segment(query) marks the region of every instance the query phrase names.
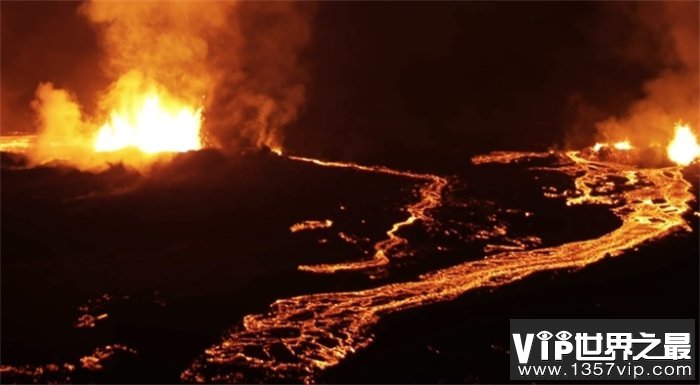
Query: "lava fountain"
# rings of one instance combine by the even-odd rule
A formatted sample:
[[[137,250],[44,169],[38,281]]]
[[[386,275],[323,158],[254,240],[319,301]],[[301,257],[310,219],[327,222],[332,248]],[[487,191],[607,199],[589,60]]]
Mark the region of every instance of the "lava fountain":
[[[152,91],[146,94],[131,96],[129,105],[124,110],[114,110],[110,115],[109,121],[102,126],[97,133],[94,145],[95,150],[99,152],[117,151],[129,147],[133,147],[147,154],[152,154],[162,152],[183,152],[202,148],[200,131],[202,123],[202,110],[179,104],[156,92]]]
[[[700,146],[697,141],[696,137],[691,130],[688,124],[684,124],[679,122],[675,126],[675,135],[673,139],[667,147],[667,154],[670,160],[679,165],[687,166],[700,156]]]
[[[195,2],[164,3],[160,2],[145,2],[133,3],[86,1],[76,11],[95,29],[102,51],[100,68],[109,84],[93,94],[77,94],[68,89],[59,88],[49,81],[39,83],[32,106],[37,116],[37,137],[28,152],[32,165],[54,162],[66,163],[81,169],[100,169],[119,163],[141,168],[177,153],[202,149],[206,145],[202,133],[204,129],[204,110],[211,111],[210,106],[216,95],[216,89],[224,77],[221,59],[212,47],[229,37],[232,28],[229,24],[235,5],[230,2],[221,2],[206,8]],[[84,103],[88,98],[94,103]]]
[[[37,99],[33,105],[39,117],[40,131],[27,150],[35,164],[55,161],[67,162],[81,169],[100,169],[115,163],[122,163],[133,167],[142,168],[155,161],[176,153],[198,150],[204,147],[202,137],[203,105],[191,96],[175,96],[170,91],[173,87],[167,87],[137,70],[132,70],[122,75],[101,99],[99,111],[92,116],[83,116],[81,107],[68,91],[54,88],[50,83],[40,85],[37,91]]]

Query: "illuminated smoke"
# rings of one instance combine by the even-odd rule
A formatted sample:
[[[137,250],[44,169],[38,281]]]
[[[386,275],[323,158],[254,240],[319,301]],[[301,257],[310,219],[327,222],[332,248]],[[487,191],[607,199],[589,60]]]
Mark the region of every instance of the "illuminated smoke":
[[[305,100],[305,91],[309,76],[305,69],[302,54],[311,37],[310,21],[315,11],[316,5],[305,3],[269,2],[241,2],[236,5],[234,23],[211,47],[210,62],[216,73],[216,85],[210,101],[211,108],[206,113],[208,131],[217,145],[226,148],[235,148],[243,146],[267,146],[273,148],[283,148],[281,128],[296,119]]]
[[[137,71],[143,76],[144,82],[151,81],[166,87],[171,94],[187,103],[196,104],[213,88],[213,75],[209,70],[207,60],[211,42],[223,33],[229,26],[228,22],[235,4],[230,2],[210,2],[205,6],[197,2],[136,2],[88,1],[80,7],[79,12],[89,20],[100,37],[105,56],[103,69],[112,79],[117,79],[132,71]]]
[[[647,29],[657,41],[645,41],[646,46],[657,44],[662,47],[661,52],[651,52],[645,48],[620,47],[621,50],[627,50],[628,57],[637,55],[644,60],[652,60],[648,57],[661,61],[663,67],[656,77],[647,81],[643,86],[643,98],[632,103],[625,114],[610,117],[596,124],[600,141],[610,142],[633,137],[633,143],[646,146],[666,146],[673,136],[674,123],[680,119],[691,123],[691,127],[697,127],[700,122],[699,80],[698,75],[698,37],[700,33],[698,29],[698,2],[670,2],[633,7],[631,12],[642,28]]]
[[[174,118],[188,110],[197,121],[188,120],[193,126],[182,130],[192,139],[192,143],[177,143],[175,151],[201,148],[200,144],[232,150],[251,145],[281,147],[280,128],[295,119],[304,100],[304,85],[307,79],[298,59],[310,36],[309,21],[315,7],[290,3],[184,2],[106,2],[88,1],[79,8],[79,14],[87,19],[98,35],[104,55],[100,68],[95,68],[95,72],[103,71],[113,83],[99,95],[97,111],[91,117],[80,113],[81,107],[67,90],[56,89],[49,83],[39,85],[33,106],[39,118],[39,142],[31,153],[34,161],[38,163],[56,159],[68,161],[82,167],[95,167],[108,161],[123,161],[127,163],[142,163],[147,156],[136,151],[125,151],[120,155],[91,154],[96,148],[117,150],[130,145],[151,154],[159,152],[154,132],[161,135],[169,129],[169,122],[184,120]],[[136,111],[149,111],[140,101],[152,100],[157,93],[160,120],[136,116]],[[157,127],[141,135],[134,133],[135,127],[143,131],[142,121],[155,121],[167,127]],[[107,122],[111,122],[109,128],[122,127],[122,132],[97,133]],[[192,137],[192,130],[203,124],[199,138]],[[146,144],[138,141],[145,136],[150,137]],[[114,124],[115,116],[124,124]]]
[[[37,115],[37,124],[41,133],[38,137],[30,153],[31,157],[37,162],[41,163],[53,160],[70,158],[82,164],[89,164],[90,149],[85,147],[83,139],[88,133],[89,129],[83,121],[81,110],[74,97],[66,90],[56,89],[52,83],[41,83],[37,88],[32,107]]]

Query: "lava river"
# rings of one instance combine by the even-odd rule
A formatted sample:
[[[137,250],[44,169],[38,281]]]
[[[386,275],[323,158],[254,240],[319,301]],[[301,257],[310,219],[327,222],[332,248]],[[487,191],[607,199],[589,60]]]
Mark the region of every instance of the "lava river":
[[[410,225],[419,220],[428,226],[433,219],[427,213],[432,209],[438,206],[441,202],[442,192],[447,184],[447,179],[429,174],[422,174],[404,171],[400,171],[380,166],[366,166],[353,163],[321,161],[317,159],[294,156],[288,156],[293,160],[312,163],[324,167],[348,168],[364,172],[370,172],[404,177],[426,182],[419,190],[420,200],[406,207],[406,211],[410,214],[407,218],[399,222],[394,223],[386,233],[387,237],[374,245],[374,253],[371,259],[362,261],[334,264],[310,265],[312,266],[303,265],[299,267],[300,270],[318,273],[334,273],[339,271],[356,270],[361,270],[373,268],[381,268],[389,263],[389,256],[400,257],[404,254],[397,250],[401,246],[407,243],[406,239],[398,235],[398,231],[403,227]]]
[[[473,289],[505,285],[541,271],[580,268],[609,256],[616,256],[643,243],[689,228],[683,216],[690,208],[689,204],[694,198],[690,191],[691,185],[683,178],[680,167],[641,169],[633,166],[589,159],[581,152],[569,152],[560,154],[499,152],[474,158],[473,164],[525,162],[533,158],[557,157],[555,165],[545,169],[566,174],[573,179],[575,190],[551,197],[566,199],[568,205],[589,204],[607,205],[622,222],[620,227],[595,239],[571,242],[555,246],[502,252],[425,274],[413,281],[389,284],[361,291],[312,294],[277,300],[265,313],[245,316],[240,325],[225,334],[221,342],[208,349],[181,374],[181,380],[191,382],[251,382],[294,381],[313,382],[324,369],[335,365],[372,342],[372,327],[388,314],[456,298]],[[374,245],[375,254],[371,260],[333,265],[301,266],[302,270],[325,273],[371,268],[387,264],[397,250],[397,246],[409,242],[397,234],[398,229],[418,221],[431,222],[430,211],[441,204],[441,194],[448,181],[438,176],[405,172],[384,168],[291,157],[295,160],[314,163],[320,166],[353,168],[365,172],[376,172],[402,176],[423,181],[418,202],[407,206],[408,218],[393,225],[386,238]]]

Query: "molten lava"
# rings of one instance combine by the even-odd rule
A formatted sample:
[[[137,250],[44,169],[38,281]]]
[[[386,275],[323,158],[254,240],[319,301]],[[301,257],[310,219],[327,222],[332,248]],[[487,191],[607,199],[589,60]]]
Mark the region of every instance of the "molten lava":
[[[536,169],[562,173],[573,180],[574,188],[551,198],[565,198],[568,205],[592,204],[608,206],[621,222],[619,228],[598,237],[539,248],[535,242],[532,247],[505,251],[424,274],[413,280],[397,282],[357,291],[318,293],[276,300],[264,313],[246,315],[239,326],[226,334],[221,342],[207,349],[181,375],[182,381],[203,383],[222,382],[317,382],[319,374],[372,343],[372,328],[387,315],[409,309],[452,300],[472,290],[502,286],[519,280],[538,272],[565,269],[578,269],[606,258],[618,256],[647,242],[690,229],[684,215],[690,208],[689,204],[694,198],[690,183],[685,180],[679,167],[641,169],[633,165],[602,161],[584,152],[571,151],[564,153],[514,153],[500,152],[473,158],[473,164],[526,162],[530,159],[552,158],[554,166]],[[396,235],[396,228],[409,225],[417,220],[432,220],[428,212],[441,203],[441,196],[447,180],[438,176],[397,171],[385,168],[293,157],[297,160],[310,162],[327,167],[341,167],[402,176],[426,181],[418,203],[407,209],[411,216],[407,220],[397,223],[388,233],[388,238],[375,245],[376,254],[372,260],[346,264],[305,267],[307,271],[324,272],[374,267],[387,263],[387,253],[395,254],[397,245],[408,241]]]
[[[618,150],[630,150],[632,149],[632,145],[631,144],[628,140],[624,140],[613,144],[613,147]]]
[[[35,139],[35,135],[14,134],[12,135],[4,135],[0,136],[0,151],[5,152],[17,153],[21,153],[25,152],[32,146]]]
[[[323,161],[318,159],[295,156],[287,157],[293,160],[311,163],[324,167],[343,168],[352,169],[357,171],[377,173],[398,176],[427,182],[419,189],[420,200],[409,205],[405,209],[409,216],[404,220],[394,223],[386,233],[386,238],[374,244],[374,254],[372,259],[336,264],[304,265],[299,266],[299,270],[317,273],[335,273],[341,271],[353,271],[376,268],[380,268],[388,264],[390,255],[397,258],[403,257],[405,253],[398,251],[399,247],[405,245],[409,241],[397,234],[402,228],[411,225],[417,221],[421,221],[425,224],[429,224],[433,221],[428,212],[441,204],[442,190],[447,186],[447,179],[435,175],[396,170],[380,166],[366,166],[348,162],[339,162]]]
[[[693,162],[696,158],[700,157],[700,147],[695,136],[688,125],[678,122],[675,126],[675,135],[673,139],[667,147],[668,158],[677,164],[684,166]]]
[[[197,109],[183,105],[169,99],[155,91],[132,97],[130,101],[120,109],[112,111],[109,121],[100,128],[96,136],[94,147],[97,152],[110,152],[132,147],[148,154],[163,152],[183,152],[202,148],[200,131],[202,123],[202,108]]]
[[[612,147],[617,150],[623,151],[627,151],[632,149],[633,147],[629,141],[628,140],[624,140],[624,141],[617,142],[612,144],[612,146],[607,143],[596,143],[592,148],[594,152],[599,152],[602,148]]]

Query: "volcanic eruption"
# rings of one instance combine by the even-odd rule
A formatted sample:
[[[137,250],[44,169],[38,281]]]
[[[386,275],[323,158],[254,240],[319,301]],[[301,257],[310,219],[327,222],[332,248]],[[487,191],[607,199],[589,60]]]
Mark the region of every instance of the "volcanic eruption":
[[[478,123],[522,108],[504,102],[487,109],[459,106],[459,119],[447,118],[460,100],[446,91],[427,104],[424,95],[394,100],[387,96],[421,94],[443,77],[427,70],[432,62],[477,85],[485,75],[456,71],[464,62],[441,57],[471,33],[455,32],[455,44],[411,43],[407,54],[393,59],[412,68],[405,79],[386,81],[397,90],[378,94],[382,103],[374,106],[371,92],[347,79],[374,76],[381,64],[372,62],[360,75],[327,69],[336,53],[312,51],[313,45],[336,44],[318,27],[337,22],[340,35],[357,44],[343,46],[342,61],[365,48],[358,36],[373,23],[344,25],[357,5],[233,2],[86,2],[77,7],[77,16],[95,32],[101,64],[90,68],[105,78],[91,97],[49,77],[32,86],[36,132],[2,135],[3,270],[3,342],[2,382],[185,382],[190,383],[351,382],[367,362],[416,355],[397,372],[429,369],[440,382],[505,382],[507,377],[478,376],[482,359],[500,369],[510,353],[502,338],[493,338],[512,317],[621,317],[645,315],[681,318],[695,310],[684,307],[671,315],[654,313],[642,293],[673,293],[674,273],[697,280],[696,267],[697,207],[699,160],[697,78],[697,22],[680,6],[630,7],[630,15],[664,44],[660,71],[643,80],[640,92],[625,96],[629,106],[611,102],[610,113],[591,107],[585,144],[572,144],[570,127],[559,127],[561,143],[536,144],[527,128],[507,126],[502,137],[517,135],[521,146],[495,147]],[[335,152],[303,125],[320,121],[338,123],[337,111],[318,113],[319,106],[333,105],[335,95],[358,128],[328,142],[348,145]],[[455,326],[451,316],[424,321],[433,327],[413,331],[412,319],[433,311],[481,319],[486,347],[466,340],[459,349],[439,339],[454,340],[472,324]],[[440,28],[470,31],[461,18],[478,21],[481,14],[502,16],[488,5],[467,5],[453,15],[439,6]],[[464,151],[458,163],[445,167],[414,154],[424,151],[438,159],[451,146],[465,146],[482,139],[479,151]],[[484,100],[500,74],[488,71],[498,57],[478,68],[493,77],[485,85]],[[545,127],[552,114],[523,122],[522,127]],[[524,99],[543,91],[569,93],[568,86],[529,90]],[[465,138],[447,121],[472,123]],[[366,98],[377,120],[368,120],[359,110]],[[383,116],[405,107],[406,118],[394,121]],[[415,128],[424,121],[435,127],[435,134]],[[543,281],[554,282],[569,291],[548,290]],[[532,312],[507,313],[525,303]],[[363,130],[379,133],[372,141],[362,137]],[[408,17],[408,32],[422,24]],[[483,54],[500,55],[496,43]],[[459,376],[441,377],[445,366]],[[388,42],[405,36],[388,31]],[[465,357],[452,355],[461,348],[470,351]],[[662,9],[661,21],[647,17]],[[380,51],[393,48],[380,38]],[[608,274],[621,282],[611,287]],[[433,107],[440,119],[428,118]]]

